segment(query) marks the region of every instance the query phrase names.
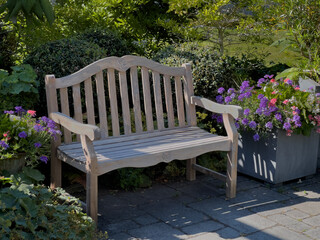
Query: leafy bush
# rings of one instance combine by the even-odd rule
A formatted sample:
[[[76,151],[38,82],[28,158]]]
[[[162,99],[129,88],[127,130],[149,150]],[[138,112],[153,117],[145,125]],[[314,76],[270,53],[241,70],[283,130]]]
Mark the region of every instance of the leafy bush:
[[[24,64],[26,65],[15,66],[11,67],[12,71],[10,75],[8,71],[0,69],[0,112],[7,109],[11,109],[19,105],[23,105],[27,108],[32,109],[37,101],[39,96],[38,97],[38,92],[37,88],[39,84],[36,80],[37,75],[31,66]]]
[[[55,74],[56,77],[62,77],[75,72],[97,60],[107,56],[107,52],[97,45],[83,40],[73,39],[64,39],[52,42],[43,45],[30,54],[26,59],[25,62],[33,66],[38,77],[37,78],[40,84],[38,88],[40,99],[36,110],[42,115],[46,115],[46,99],[44,78],[46,74]]]
[[[44,177],[40,172],[34,169],[25,168],[21,174],[16,176],[12,176],[8,178],[0,178],[1,182],[10,186],[0,189],[0,231],[1,239],[93,239],[97,239],[106,235],[101,233],[98,235],[95,229],[96,227],[92,219],[84,214],[77,199],[66,194],[64,190],[60,189],[53,190],[41,185],[37,185],[37,182],[42,181]]]
[[[213,99],[216,97],[218,87],[222,86],[226,88],[235,87],[241,84],[243,79],[247,79],[253,81],[257,80],[260,75],[267,73],[267,68],[261,59],[249,59],[245,54],[240,58],[228,56],[220,57],[216,52],[214,48],[206,47],[202,47],[194,43],[187,43],[179,46],[175,46],[173,45],[166,48],[161,51],[156,55],[155,60],[167,65],[174,66],[181,66],[182,63],[193,62],[192,68],[194,81],[195,93],[197,95]]]
[[[80,40],[83,40],[91,43],[96,44],[101,48],[105,50],[107,56],[116,56],[120,57],[129,54],[130,52],[129,48],[126,42],[121,37],[117,32],[106,29],[92,29],[76,36],[74,37]]]

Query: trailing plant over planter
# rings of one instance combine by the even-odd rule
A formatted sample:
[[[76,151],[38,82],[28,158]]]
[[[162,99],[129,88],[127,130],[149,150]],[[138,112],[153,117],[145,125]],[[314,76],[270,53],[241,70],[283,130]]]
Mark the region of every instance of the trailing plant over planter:
[[[231,88],[226,91],[222,86],[218,91],[221,95],[216,96],[216,102],[221,103],[232,104],[241,106],[244,110],[244,117],[237,119],[236,126],[242,130],[255,132],[253,137],[255,141],[258,141],[261,135],[266,135],[276,129],[281,129],[286,131],[287,136],[291,136],[292,133],[309,135],[314,128],[320,134],[320,94],[315,94],[308,92],[300,91],[299,86],[295,85],[291,79],[277,80],[273,79],[273,75],[266,75],[259,80],[256,87],[250,86],[249,81],[244,81],[238,90]],[[215,115],[214,117],[220,117]]]
[[[5,111],[5,114],[0,114],[0,161],[4,159],[12,159],[17,157],[21,154],[26,154],[26,164],[33,167],[37,165],[41,161],[47,163],[50,149],[50,139],[56,137],[57,134],[61,134],[53,120],[51,120],[44,116],[38,119],[35,119],[36,112],[31,110],[26,111],[21,106],[17,106],[14,111]]]
[[[39,185],[38,182],[43,180],[44,176],[37,170],[28,168],[24,168],[21,174],[9,177],[0,177],[0,183],[4,183],[6,187],[0,189],[0,235],[2,240],[17,239],[72,239],[107,239],[106,233],[97,233],[95,224],[92,219],[82,212],[79,201],[75,198],[69,195],[62,189],[58,189],[52,190],[43,185]]]

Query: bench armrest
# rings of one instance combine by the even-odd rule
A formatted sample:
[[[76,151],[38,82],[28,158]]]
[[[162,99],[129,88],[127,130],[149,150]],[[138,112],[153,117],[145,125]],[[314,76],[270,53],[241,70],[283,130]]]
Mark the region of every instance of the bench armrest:
[[[234,118],[236,119],[243,116],[243,110],[241,107],[233,105],[226,105],[217,103],[205,98],[197,96],[191,96],[191,103],[201,107],[207,110],[215,113],[219,113],[221,114],[225,113],[229,114]]]
[[[81,123],[77,121],[66,115],[59,112],[55,112],[50,114],[50,118],[54,121],[70,131],[80,135],[84,135],[88,137],[91,141],[98,140],[101,138],[101,133],[100,128],[94,125],[86,124]]]

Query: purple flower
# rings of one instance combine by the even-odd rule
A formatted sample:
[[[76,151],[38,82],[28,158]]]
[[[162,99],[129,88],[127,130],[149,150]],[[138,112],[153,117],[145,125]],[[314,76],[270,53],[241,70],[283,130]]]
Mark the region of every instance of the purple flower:
[[[232,98],[230,96],[226,96],[225,99],[225,103],[228,103],[232,101]]]
[[[267,75],[267,74],[263,77],[266,78],[271,78],[269,79],[273,78],[274,75]]]
[[[49,119],[47,123],[47,126],[50,128],[55,128],[56,126],[56,124],[53,120]]]
[[[302,126],[301,121],[296,121],[295,123],[296,127],[301,127]]]
[[[44,131],[44,127],[42,125],[38,124],[35,124],[37,125],[33,125],[35,126],[33,127],[36,132]]]
[[[316,93],[316,97],[320,97],[320,93]]]
[[[254,121],[252,121],[249,123],[249,127],[252,129],[255,129],[257,125],[258,124]]]
[[[223,97],[222,95],[218,95],[217,97],[216,95],[216,99],[217,103],[223,103],[224,98]]]
[[[273,112],[278,111],[278,108],[274,106],[270,106],[269,109],[270,112]]]
[[[236,94],[234,93],[233,92],[230,96],[232,99],[235,98]]]
[[[256,111],[257,114],[260,115],[262,114],[263,110],[262,108],[258,108]]]
[[[250,87],[249,82],[250,81],[244,81],[240,87],[240,93],[244,93],[247,89],[248,88]]]
[[[276,113],[275,116],[276,120],[281,121],[282,121],[282,115],[280,113]]]
[[[260,78],[258,81],[257,86],[260,87],[262,86],[260,85],[266,81],[264,78]]]
[[[283,129],[288,130],[290,130],[291,126],[292,125],[288,122],[285,122],[283,126]]]
[[[39,148],[43,145],[39,142],[35,143],[34,144],[35,148]]]
[[[254,141],[259,141],[260,138],[258,133],[257,133],[254,135],[253,136]]]
[[[264,98],[264,95],[263,94],[259,94],[258,96],[258,99],[262,100],[260,99]]]
[[[218,93],[221,94],[226,90],[222,87],[221,86],[218,90]]]
[[[266,97],[262,97],[264,98],[260,99],[260,102],[259,107],[262,108],[266,108],[268,103],[268,99]]]
[[[250,109],[245,109],[244,111],[244,115],[247,115],[245,116],[249,115],[250,111]]]
[[[262,113],[266,116],[270,116],[271,115],[271,111],[267,109]]]
[[[308,88],[308,90],[313,91],[314,89],[314,87],[312,86]]]
[[[238,98],[239,101],[243,101],[244,97],[245,99],[245,93],[244,95],[243,93],[239,95]]]
[[[235,92],[235,89],[233,88],[229,88],[227,92],[229,93],[227,94],[231,94]]]
[[[17,135],[21,138],[26,138],[27,137],[27,133],[24,131],[21,132]]]
[[[48,160],[48,157],[44,156],[41,156],[40,159],[41,161],[47,164]]]
[[[270,129],[274,128],[273,127],[272,121],[271,123],[270,121],[266,123],[265,127]]]
[[[239,123],[237,122],[235,122],[235,125],[238,130],[240,127]]]
[[[5,114],[8,114],[13,115],[14,113],[15,112],[11,110],[9,111],[4,111]]]
[[[9,146],[5,141],[0,140],[0,146],[6,150]]]
[[[41,116],[41,120],[45,123],[48,123],[49,120],[50,119],[45,116],[43,116],[42,118]]]
[[[253,95],[252,94],[251,92],[247,92],[245,93],[244,94],[245,98],[249,98]]]
[[[217,123],[223,123],[223,118],[221,114],[219,114],[216,119],[217,121]]]
[[[243,126],[244,125],[247,125],[249,122],[250,121],[246,118],[245,117],[242,121]]]
[[[27,111],[25,110],[20,106],[16,106],[15,109],[17,111],[14,111],[18,114],[25,112]]]
[[[294,115],[292,119],[294,122],[299,121],[300,121],[300,116],[298,115]]]

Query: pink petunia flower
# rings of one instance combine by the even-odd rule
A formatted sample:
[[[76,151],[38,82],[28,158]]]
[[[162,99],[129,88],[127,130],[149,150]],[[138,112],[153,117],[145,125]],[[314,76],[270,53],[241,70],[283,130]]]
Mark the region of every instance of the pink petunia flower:
[[[270,100],[269,105],[270,106],[275,106],[275,105],[277,101],[277,100],[278,99],[274,98]]]
[[[300,88],[299,87],[295,87],[294,90],[300,90]]]
[[[270,82],[273,83],[277,81],[275,79],[271,79]]]
[[[292,136],[291,135],[293,131],[294,130],[290,130],[290,129],[286,131],[286,135],[288,136]]]
[[[32,110],[28,110],[27,113],[28,113],[33,117],[37,116],[36,115],[36,111]]]
[[[285,105],[290,101],[287,99],[283,101],[283,105],[284,103]]]
[[[270,94],[276,94],[276,91],[274,91]]]

